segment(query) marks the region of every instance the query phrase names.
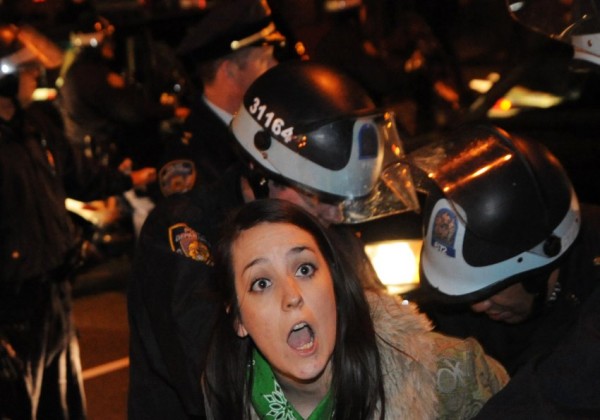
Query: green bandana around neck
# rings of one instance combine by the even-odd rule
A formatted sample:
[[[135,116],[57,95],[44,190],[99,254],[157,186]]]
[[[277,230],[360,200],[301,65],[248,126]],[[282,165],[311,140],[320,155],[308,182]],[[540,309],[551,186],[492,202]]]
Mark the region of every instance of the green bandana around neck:
[[[253,371],[252,398],[253,407],[261,420],[316,420],[329,419],[333,418],[334,410],[333,399],[331,395],[331,390],[327,393],[307,419],[304,419],[287,400],[280,386],[277,381],[269,364],[258,351],[254,348],[252,361]]]

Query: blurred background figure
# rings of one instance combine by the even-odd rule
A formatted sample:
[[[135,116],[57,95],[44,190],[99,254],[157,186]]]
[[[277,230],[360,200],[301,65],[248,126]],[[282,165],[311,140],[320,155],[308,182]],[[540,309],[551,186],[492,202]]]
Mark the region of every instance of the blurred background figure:
[[[449,43],[444,43],[424,15],[426,8],[420,5],[425,2],[364,0],[339,0],[293,1],[271,0],[274,11],[286,21],[295,37],[304,42],[306,57],[337,68],[351,76],[366,88],[379,105],[394,108],[403,135],[412,137],[424,134],[432,130],[445,128],[458,113],[465,92],[453,52],[449,48]],[[447,12],[451,7],[438,6],[433,16],[439,11]]]
[[[149,134],[148,127],[158,128],[159,121],[171,118],[184,118],[188,112],[187,108],[161,104],[159,99],[149,98],[134,85],[128,83],[119,72],[115,58],[115,46],[113,40],[115,28],[109,21],[93,12],[80,15],[70,40],[72,48],[58,78],[59,94],[57,102],[64,124],[65,132],[75,151],[77,167],[77,175],[82,182],[87,183],[90,190],[100,191],[104,195],[125,196],[133,210],[133,223],[136,231],[140,228],[147,213],[154,205],[152,198],[147,194],[149,186],[156,181],[156,168],[152,166],[140,167],[140,162],[151,163],[157,159],[144,159],[144,156],[160,156],[162,148],[155,135]]]
[[[66,188],[74,184],[69,172],[70,156],[69,144],[48,114],[30,105],[31,97],[44,70],[60,67],[62,60],[62,51],[33,28],[26,26],[2,25],[0,32],[0,267],[0,417],[14,419],[83,419],[87,415],[79,355],[79,349],[71,314],[71,277],[78,263],[79,247],[75,228],[65,207]]]
[[[170,185],[169,178],[172,174],[184,171],[191,161],[197,182],[208,184],[218,180],[227,169],[237,161],[233,140],[228,128],[232,116],[239,108],[247,88],[261,74],[276,64],[275,48],[284,48],[286,40],[275,25],[269,8],[264,0],[237,0],[216,3],[196,26],[192,27],[177,50],[195,75],[196,89],[190,102],[192,110],[183,127],[184,131],[180,140],[169,144],[166,153],[168,162],[163,168],[164,178],[161,185]],[[179,184],[179,189],[189,190],[190,184]],[[167,195],[174,192],[167,187],[163,192]]]
[[[310,58],[329,65],[334,66],[347,73],[365,87],[378,104],[384,103],[390,95],[396,92],[407,92],[410,87],[404,73],[403,64],[400,60],[386,59],[375,43],[369,38],[366,26],[368,9],[362,0],[343,1],[337,0],[325,0],[322,5],[323,9],[324,32],[310,53]]]

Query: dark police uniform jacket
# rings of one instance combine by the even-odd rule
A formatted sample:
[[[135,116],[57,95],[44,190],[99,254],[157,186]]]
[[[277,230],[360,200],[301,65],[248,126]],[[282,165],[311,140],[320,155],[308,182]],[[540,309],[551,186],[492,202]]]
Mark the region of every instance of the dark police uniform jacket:
[[[554,337],[555,345],[549,339],[546,348],[538,347],[538,354],[529,354],[528,360],[517,372],[506,387],[489,401],[477,418],[486,419],[510,418],[515,419],[600,419],[600,207],[583,205],[582,210],[582,230],[571,254],[561,268],[559,282],[564,285],[561,298],[543,327],[535,333],[534,338],[543,334],[547,337]]]
[[[29,375],[42,375],[43,386],[33,386],[34,390],[40,391],[38,412],[49,418],[85,419],[85,406],[78,353],[70,352],[74,333],[71,317],[70,275],[75,266],[75,258],[78,254],[76,231],[65,206],[67,188],[78,184],[69,176],[72,159],[68,143],[51,118],[34,104],[24,113],[20,110],[10,123],[0,119],[0,322],[2,390],[0,394],[0,417],[16,418],[31,410],[31,404],[36,398],[31,389],[25,386],[26,373],[18,370],[27,366]],[[9,343],[16,353],[6,360],[4,350],[5,343]],[[69,374],[61,376],[57,365],[65,362]],[[10,369],[7,377],[5,367],[18,359],[18,369]]]
[[[200,387],[200,365],[206,354],[206,349],[217,308],[214,299],[210,298],[212,290],[211,278],[212,266],[211,248],[217,240],[219,225],[227,213],[243,203],[239,175],[233,171],[224,176],[222,181],[210,188],[199,187],[186,194],[174,194],[161,201],[149,215],[142,229],[134,259],[133,274],[128,290],[128,313],[130,325],[130,370],[129,419],[199,418],[203,417],[203,399]]]
[[[180,140],[166,143],[165,155],[168,160],[188,159],[194,162],[199,182],[206,185],[217,181],[225,171],[237,162],[238,158],[234,150],[235,140],[230,132],[229,128],[206,104],[200,95],[192,105],[190,114],[183,125],[183,134]]]
[[[128,306],[130,326],[130,374],[129,419],[199,418],[203,416],[203,399],[200,387],[201,366],[207,352],[207,348],[216,312],[224,309],[216,303],[212,273],[212,247],[216,244],[222,222],[227,214],[243,204],[239,169],[234,166],[223,177],[221,181],[210,186],[197,188],[188,193],[171,195],[157,205],[143,226],[134,261],[134,271],[128,290]],[[349,228],[335,227],[339,241],[335,245],[344,252],[368,280],[366,287],[382,287],[375,275],[362,246]]]
[[[61,266],[74,247],[75,229],[65,207],[65,183],[73,185],[66,172],[71,160],[68,144],[57,132],[46,129],[52,127],[44,113],[36,113],[34,119],[33,108],[26,118],[22,110],[9,124],[0,118],[0,285],[5,292],[5,287],[18,287],[19,283],[27,279],[37,277]],[[43,131],[39,127],[44,122],[48,122]]]

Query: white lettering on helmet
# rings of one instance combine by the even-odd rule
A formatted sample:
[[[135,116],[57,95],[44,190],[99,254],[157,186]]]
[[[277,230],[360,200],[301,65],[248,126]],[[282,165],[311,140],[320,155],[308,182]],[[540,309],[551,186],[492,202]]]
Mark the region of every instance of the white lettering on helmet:
[[[252,104],[248,109],[249,113],[254,117],[256,121],[273,134],[273,136],[282,138],[287,143],[293,140],[294,126],[287,127],[283,119],[276,116],[274,112],[268,111],[268,108],[266,104],[261,104],[260,98],[255,97]]]

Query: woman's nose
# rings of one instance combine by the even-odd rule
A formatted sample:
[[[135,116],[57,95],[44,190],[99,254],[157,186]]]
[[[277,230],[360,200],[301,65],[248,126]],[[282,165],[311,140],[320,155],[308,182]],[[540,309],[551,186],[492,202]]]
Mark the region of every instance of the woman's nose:
[[[301,292],[297,285],[296,285],[294,280],[290,280],[287,284],[286,289],[284,293],[284,300],[283,302],[284,310],[289,310],[301,306],[303,302],[303,300]]]

